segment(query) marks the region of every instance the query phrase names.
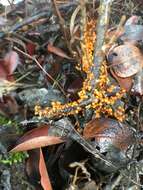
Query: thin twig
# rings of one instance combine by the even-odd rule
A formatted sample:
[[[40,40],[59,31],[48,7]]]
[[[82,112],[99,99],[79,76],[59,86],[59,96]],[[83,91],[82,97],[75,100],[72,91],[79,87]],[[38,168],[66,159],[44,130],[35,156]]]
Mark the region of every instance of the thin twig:
[[[86,28],[87,17],[86,16],[86,4],[85,0],[80,0],[81,15],[81,25],[80,23],[81,31],[81,40],[83,43],[83,33],[85,32]]]
[[[97,41],[95,42],[94,53],[94,58],[93,65],[91,69],[91,71],[94,75],[94,79],[91,82],[91,86],[92,84],[93,89],[95,89],[99,78],[101,65],[103,62],[105,58],[104,51],[103,53],[102,48],[105,42],[105,38],[109,21],[110,12],[110,8],[112,3],[112,0],[100,0],[99,12],[99,16],[97,26]]]
[[[8,26],[8,29],[4,31],[3,30],[0,34],[0,38],[6,37],[4,36],[8,34],[13,34],[11,33],[15,32],[24,26],[28,25],[44,17],[44,18],[47,17],[45,18],[50,18],[51,14],[52,16],[52,11],[48,10],[48,11],[41,12],[35,15],[30,17],[30,18],[23,19],[23,21],[15,24],[16,25],[10,26]],[[58,7],[60,8],[58,9],[63,10],[68,9],[68,8],[73,6],[73,7],[77,5],[77,3],[75,2],[71,2],[66,4]]]
[[[86,30],[86,25],[87,21],[86,14],[86,4],[85,0],[79,0],[81,12],[81,16],[80,27],[80,33],[81,45],[81,49],[83,53],[84,51],[84,49],[82,44],[85,44],[84,38],[84,34]]]
[[[43,69],[43,68],[40,64],[37,59],[26,53],[19,49],[20,48],[14,47],[15,50],[21,53],[30,59],[33,60],[44,73],[45,74],[55,83],[64,95],[66,98],[66,95],[64,91],[64,90],[56,80],[48,73],[47,73],[45,69]]]
[[[57,5],[56,0],[52,0],[54,9],[55,10],[55,14],[56,14],[59,20],[59,23],[64,37],[67,47],[69,50],[72,55],[72,51],[69,43],[68,34],[67,36],[65,21],[61,15],[61,14]]]
[[[15,32],[24,26],[32,23],[33,22],[34,22],[44,17],[50,17],[51,16],[51,12],[44,12],[40,13],[29,18],[24,19],[22,22],[17,23],[13,26],[9,26],[7,30],[2,32],[1,31],[0,38],[2,38],[7,34],[13,34],[11,33]]]

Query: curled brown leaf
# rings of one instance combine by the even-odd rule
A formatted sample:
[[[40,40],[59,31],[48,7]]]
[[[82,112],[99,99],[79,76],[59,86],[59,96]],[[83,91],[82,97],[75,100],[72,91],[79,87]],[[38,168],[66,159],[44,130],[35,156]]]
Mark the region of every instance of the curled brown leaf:
[[[137,47],[131,44],[125,44],[127,45],[122,45],[118,46],[111,50],[111,51],[108,56],[108,61],[110,62],[111,66],[113,69],[116,75],[123,78],[129,77],[134,75],[142,69],[143,65],[143,56],[140,51]]]
[[[46,146],[51,145],[62,143],[63,141],[60,137],[53,134],[51,134],[50,126],[49,125],[45,125],[40,127],[39,127],[32,130],[28,132],[17,141],[15,146],[11,151],[11,152],[24,151],[29,150]],[[50,135],[49,133],[50,130]]]
[[[54,54],[59,56],[63,58],[70,59],[71,59],[63,50],[59,48],[52,45],[53,44],[48,44],[47,49],[49,52],[54,53]]]
[[[112,146],[117,148],[122,151],[126,151],[128,147],[134,143],[135,141],[134,133],[130,126],[129,126],[126,124],[124,124],[116,120],[108,118],[101,118],[97,119],[94,119],[89,122],[84,129],[83,136],[88,139],[95,138],[95,140],[97,144],[100,148],[102,152],[106,151],[107,150]]]

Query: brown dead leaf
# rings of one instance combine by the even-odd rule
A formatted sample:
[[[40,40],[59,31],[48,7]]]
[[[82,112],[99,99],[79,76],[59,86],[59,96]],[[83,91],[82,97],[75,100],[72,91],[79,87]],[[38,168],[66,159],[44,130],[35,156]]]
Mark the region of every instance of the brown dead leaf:
[[[18,140],[15,146],[11,151],[11,152],[24,151],[36,148],[38,148],[50,145],[58,144],[64,142],[59,136],[54,136],[54,134],[52,134],[52,130],[51,130],[49,125],[45,125],[40,127],[39,127],[32,130],[28,132]]]
[[[65,76],[65,80],[64,89],[68,94],[71,100],[75,100],[78,99],[78,94],[77,94],[80,89],[82,88],[83,84],[83,78],[75,73],[73,74],[68,74]]]
[[[7,77],[7,72],[4,66],[3,67],[4,62],[3,64],[4,61],[0,61],[0,79],[5,79],[6,81]]]
[[[110,70],[112,75],[116,80],[120,86],[122,88],[126,90],[126,92],[129,92],[131,89],[133,84],[133,80],[132,77],[122,78],[117,76],[111,68]]]
[[[125,44],[127,45],[121,45],[116,47],[112,50],[111,51],[108,56],[108,60],[111,65],[111,66],[113,69],[115,74],[120,77],[123,78],[129,77],[134,75],[142,69],[143,65],[143,56],[140,51],[136,46],[129,44]]]
[[[59,56],[63,58],[70,59],[71,59],[63,50],[59,48],[52,45],[53,44],[48,44],[47,49],[49,52],[54,53],[54,54]]]
[[[41,184],[44,190],[52,190],[51,182],[50,181],[46,166],[43,155],[41,148],[40,149],[40,155],[39,166],[39,170],[41,178]]]
[[[44,159],[44,157],[41,149],[35,149],[33,150],[28,151],[28,154],[29,156],[26,162],[26,173],[29,181],[34,185],[36,189],[41,189],[42,186],[44,190],[52,190],[52,188],[48,174],[46,166]]]
[[[26,44],[26,47],[29,55],[33,56],[35,52],[36,48],[36,44],[31,42],[30,44],[30,42]]]
[[[37,188],[35,189],[40,189],[41,185],[39,184],[40,180],[39,166],[40,154],[40,149],[33,149],[35,150],[30,150],[28,151],[28,155],[29,155],[26,161],[25,171],[29,181]]]
[[[113,119],[107,118],[101,118],[99,119],[94,119],[88,123],[84,129],[83,136],[87,139],[95,138],[95,140],[97,144],[100,148],[102,152],[104,152],[110,148],[112,146],[116,147],[117,148],[122,151],[126,151],[128,147],[134,143],[135,141],[134,133],[133,132],[129,126],[118,121]]]
[[[14,79],[13,75],[9,74],[9,71],[7,71],[7,67],[5,67],[5,62],[6,61],[2,60],[0,62],[0,80],[3,80],[14,81]]]
[[[19,54],[18,56],[17,52],[13,51],[11,51],[7,53],[4,58],[4,66],[6,69],[8,75],[14,74],[13,73],[17,67],[20,63]]]

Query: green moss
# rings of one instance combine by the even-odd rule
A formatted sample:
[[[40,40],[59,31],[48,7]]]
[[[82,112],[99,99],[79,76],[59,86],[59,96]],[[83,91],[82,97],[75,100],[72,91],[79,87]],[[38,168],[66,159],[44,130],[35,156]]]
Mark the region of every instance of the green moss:
[[[0,116],[0,125],[2,126],[11,127],[15,127],[16,131],[16,134],[22,134],[23,132],[23,130],[22,129],[16,121],[5,117],[4,116]]]
[[[11,125],[12,123],[12,121],[7,118],[3,116],[0,116],[0,125]]]
[[[8,158],[0,158],[0,163],[12,165],[13,164],[20,163],[24,161],[28,156],[29,155],[25,152],[19,152],[17,153],[9,153],[7,157]]]
[[[28,155],[26,152],[20,152],[16,153],[9,153],[3,154],[5,155],[0,154],[0,163],[12,165],[13,164],[23,162],[25,159],[26,157],[27,159]],[[2,126],[8,128],[10,127],[14,129],[12,131],[17,134],[19,134],[23,133],[23,130],[21,126],[14,120],[7,118],[3,116],[0,116],[0,126]]]

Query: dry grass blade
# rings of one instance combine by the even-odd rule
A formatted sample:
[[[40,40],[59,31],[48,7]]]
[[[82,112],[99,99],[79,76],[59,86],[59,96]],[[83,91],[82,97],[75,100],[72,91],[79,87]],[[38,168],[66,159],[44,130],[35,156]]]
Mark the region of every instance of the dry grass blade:
[[[77,15],[79,12],[81,8],[81,7],[79,4],[74,11],[71,17],[70,24],[70,32],[71,38],[73,36],[74,32],[75,22],[75,18],[76,20]]]

